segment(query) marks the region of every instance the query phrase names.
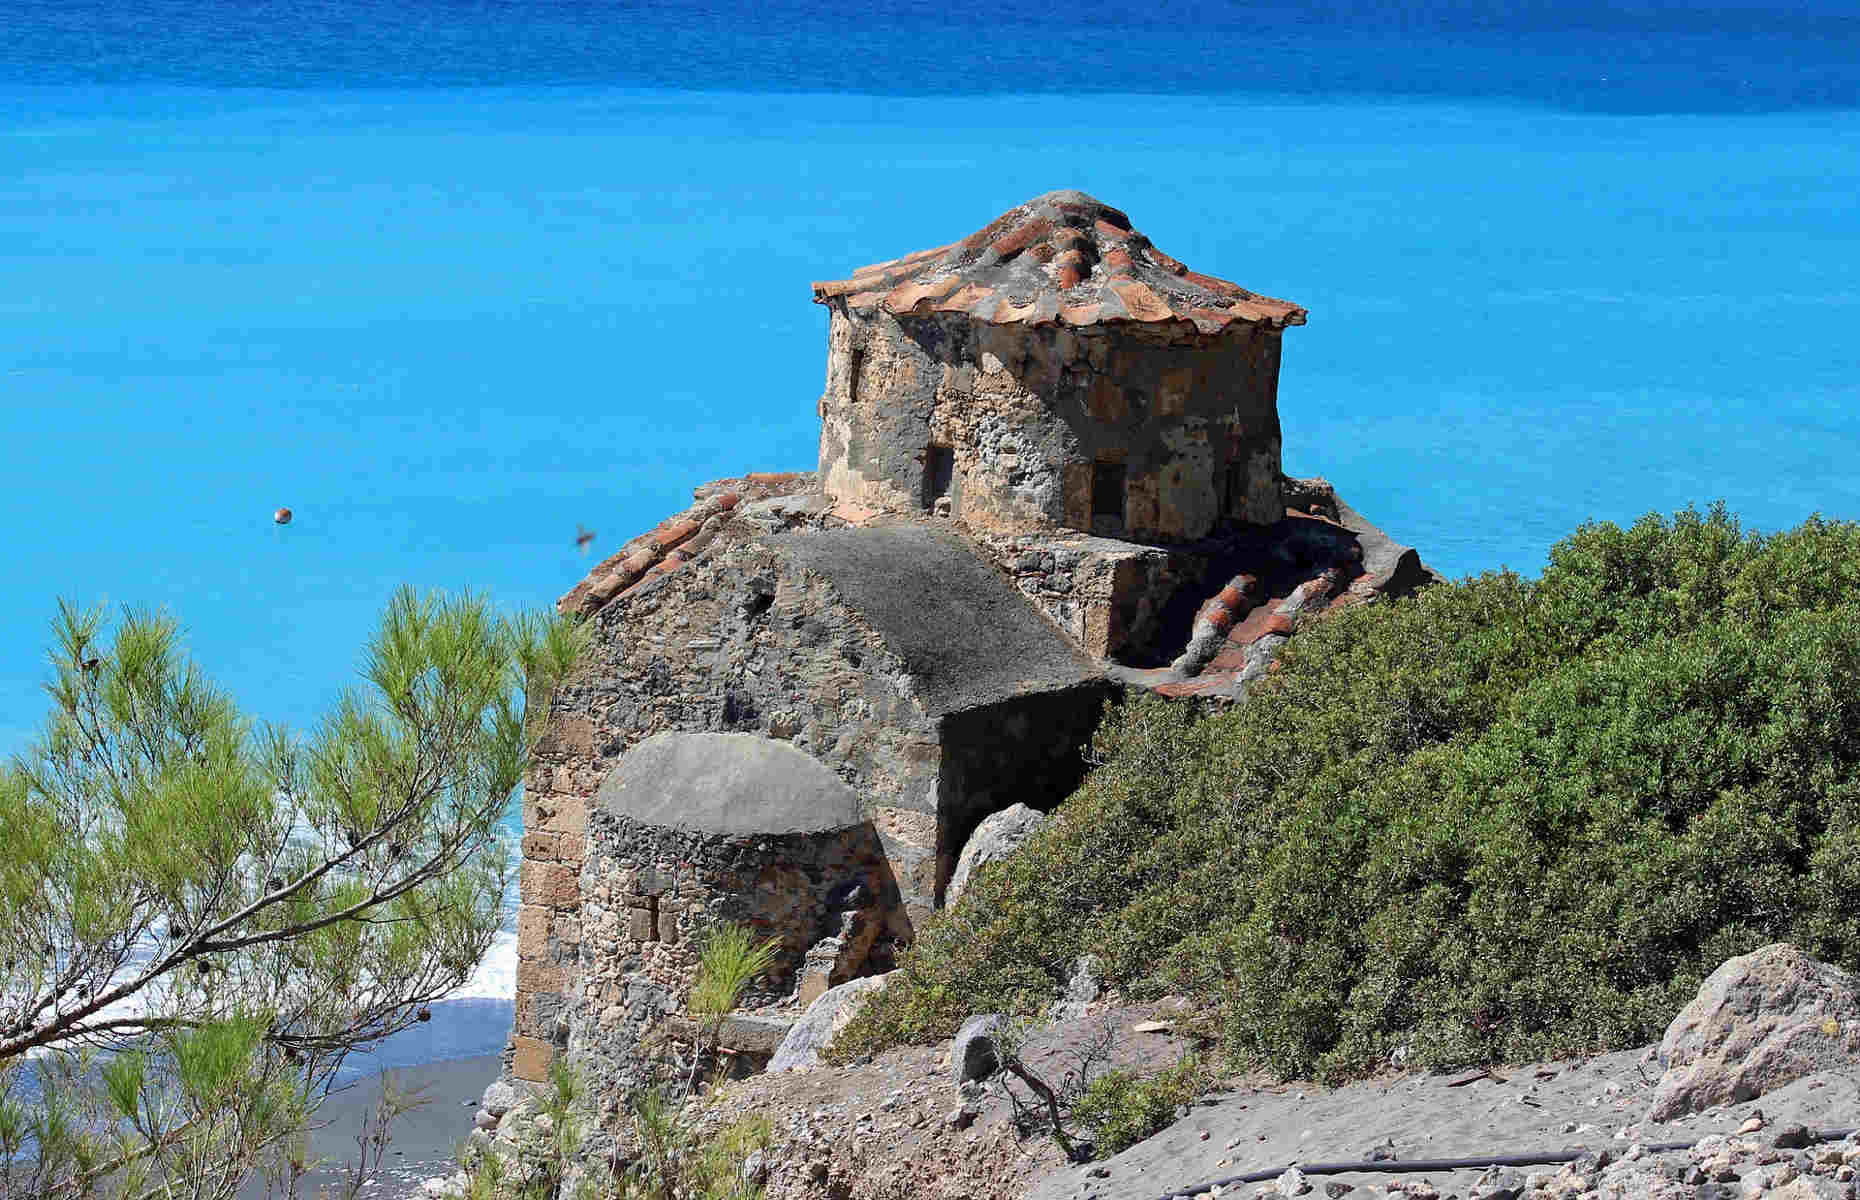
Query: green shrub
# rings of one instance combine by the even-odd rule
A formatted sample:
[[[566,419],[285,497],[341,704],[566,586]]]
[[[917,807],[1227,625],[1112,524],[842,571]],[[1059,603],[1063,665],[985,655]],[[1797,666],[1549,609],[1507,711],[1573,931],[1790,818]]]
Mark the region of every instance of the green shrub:
[[[1128,1070],[1111,1070],[1095,1078],[1071,1109],[1072,1122],[1090,1131],[1096,1157],[1108,1157],[1148,1137],[1175,1121],[1178,1109],[1206,1091],[1210,1074],[1200,1058],[1190,1055],[1173,1066],[1147,1077]]]
[[[1749,535],[1720,508],[1644,518],[1628,529],[1591,523],[1557,545],[1539,581],[1499,571],[1430,589],[1407,601],[1344,610],[1305,629],[1246,703],[1207,717],[1186,705],[1141,696],[1110,712],[1093,745],[1101,765],[1018,856],[981,873],[959,906],[926,922],[883,1006],[867,1006],[835,1042],[836,1058],[949,1034],[969,1012],[1032,1011],[1049,1002],[1078,953],[1098,953],[1108,981],[1138,996],[1178,990],[1216,1007],[1228,1057],[1291,1075],[1347,1076],[1394,1060],[1435,1067],[1581,1051],[1648,1041],[1721,959],[1784,938],[1849,969],[1860,968],[1860,525],[1814,519],[1780,536]]]

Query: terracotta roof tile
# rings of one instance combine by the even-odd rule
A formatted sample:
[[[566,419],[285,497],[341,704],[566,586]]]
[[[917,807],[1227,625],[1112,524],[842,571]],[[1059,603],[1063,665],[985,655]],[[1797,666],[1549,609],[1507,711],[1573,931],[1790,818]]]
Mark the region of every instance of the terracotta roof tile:
[[[1245,668],[1247,661],[1247,644],[1238,643],[1230,639],[1204,668],[1202,674],[1215,673],[1234,673]]]
[[[1234,321],[1279,328],[1306,323],[1306,311],[1298,305],[1255,294],[1228,281],[1191,271],[1132,229],[1128,216],[1079,191],[1047,193],[1007,212],[964,240],[861,268],[848,279],[813,284],[816,302],[839,301],[859,311],[883,309],[896,315],[959,311],[987,323],[1090,324],[1125,321],[1147,324],[1186,321],[1204,335],[1217,335]],[[1062,306],[1057,293],[1068,293]]]
[[[670,550],[686,541],[697,532],[701,525],[700,521],[688,518],[683,518],[661,526],[655,533],[654,540],[662,550]]]
[[[739,478],[714,481],[694,489],[695,504],[685,512],[665,520],[649,532],[629,542],[621,551],[598,564],[588,575],[557,602],[558,612],[590,615],[616,599],[632,593],[666,573],[677,570],[700,555],[745,497],[759,499],[803,491],[814,487],[816,478],[812,472],[754,473]]]
[[[1108,286],[1123,302],[1132,319],[1140,322],[1151,323],[1173,319],[1175,314],[1157,294],[1141,282],[1130,280],[1113,280]]]
[[[931,307],[936,311],[960,311],[967,312],[980,309],[983,302],[994,297],[994,290],[975,283],[968,283],[949,296]]]
[[[1042,217],[1024,223],[1016,229],[992,243],[992,248],[1002,261],[1010,259],[1053,231],[1054,225],[1050,218]]]
[[[1235,673],[1228,671],[1208,672],[1189,680],[1170,682],[1155,686],[1151,690],[1166,697],[1179,698],[1226,695],[1231,691],[1236,679]]]

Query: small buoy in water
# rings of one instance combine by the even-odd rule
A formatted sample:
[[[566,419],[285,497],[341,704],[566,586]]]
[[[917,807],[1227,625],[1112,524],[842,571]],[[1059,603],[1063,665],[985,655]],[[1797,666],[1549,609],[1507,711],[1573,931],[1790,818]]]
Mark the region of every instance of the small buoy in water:
[[[287,507],[280,507],[274,513],[274,523],[281,525],[287,525],[291,522],[293,515],[291,509]]]

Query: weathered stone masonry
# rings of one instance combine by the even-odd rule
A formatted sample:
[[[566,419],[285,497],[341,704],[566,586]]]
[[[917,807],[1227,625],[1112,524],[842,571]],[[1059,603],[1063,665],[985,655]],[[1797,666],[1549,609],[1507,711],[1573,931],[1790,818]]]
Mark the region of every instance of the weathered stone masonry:
[[[592,642],[561,694],[526,780],[516,1016],[508,1067],[518,1080],[543,1081],[554,1056],[566,1050],[612,1103],[637,1076],[646,1043],[691,1037],[684,1009],[702,931],[718,920],[741,922],[777,944],[777,964],[723,1033],[739,1065],[761,1062],[805,1003],[844,979],[884,970],[942,898],[961,849],[980,820],[1016,803],[1047,810],[1075,788],[1086,768],[1080,751],[1119,686],[1227,701],[1240,697],[1303,618],[1412,589],[1431,578],[1412,550],[1389,541],[1319,482],[1283,479],[1276,400],[1282,329],[1305,321],[1304,309],[1189,270],[1134,231],[1125,215],[1077,192],[1056,192],[1014,209],[968,239],[813,286],[831,315],[818,474],[750,475],[697,488],[692,505],[601,563],[559,603],[593,622]]]
[[[531,779],[523,898],[519,919],[520,989],[513,1070],[520,1078],[541,1079],[554,1052],[592,1022],[616,1020],[612,980],[590,971],[590,963],[638,958],[615,930],[633,931],[639,917],[617,924],[614,910],[665,903],[644,881],[741,876],[718,866],[716,846],[688,844],[685,811],[666,810],[663,851],[628,835],[591,800],[651,736],[671,731],[749,734],[790,747],[858,798],[858,816],[884,865],[857,954],[833,968],[839,974],[880,965],[935,906],[968,831],[989,812],[1021,799],[1048,807],[1076,786],[1084,767],[1077,753],[1112,691],[1090,659],[1073,648],[1008,581],[954,534],[917,525],[854,527],[832,518],[818,493],[735,503],[702,557],[621,594],[596,612],[593,644],[564,689]],[[737,920],[784,940],[783,991],[761,999],[776,1007],[809,998],[802,960],[845,932],[818,922],[790,927],[712,887],[706,904],[677,910]],[[654,962],[689,963],[662,945],[628,969],[651,991],[654,1016],[676,1011],[683,999],[676,968],[646,970]],[[599,886],[609,889],[602,923],[594,925],[583,901]],[[632,880],[641,890],[615,894],[615,879]],[[617,865],[586,873],[605,854]]]
[[[1189,270],[1132,229],[1126,215],[1077,192],[1054,192],[1012,211],[961,243],[863,269],[847,280],[815,284],[815,298],[831,311],[819,465],[827,495],[886,508],[944,508],[980,533],[1069,529],[1138,539],[1193,540],[1235,523],[1270,524],[1280,518],[1280,431],[1276,402],[1282,329],[1305,322],[1304,309]]]

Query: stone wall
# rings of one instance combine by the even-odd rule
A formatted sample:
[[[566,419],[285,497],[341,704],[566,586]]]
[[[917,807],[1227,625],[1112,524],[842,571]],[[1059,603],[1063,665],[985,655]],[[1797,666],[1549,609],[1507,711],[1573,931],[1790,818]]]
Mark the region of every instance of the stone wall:
[[[835,299],[831,307],[827,382],[821,401],[820,474],[828,496],[892,508],[932,508],[930,446],[947,448],[954,457],[947,495],[950,512],[982,533],[1040,532],[1064,528],[1145,539],[1193,540],[1228,520],[1265,525],[1279,518],[1280,429],[1276,407],[1281,331],[1239,322],[1212,336],[1183,324],[1067,327],[976,323],[961,313],[895,317],[883,310],[858,311]],[[1121,467],[1122,520],[1094,513],[1094,473]]]
[[[1057,626],[1095,658],[1120,662],[1164,660],[1180,648],[1158,642],[1166,633],[1170,605],[1185,593],[1194,593],[1191,604],[1200,602],[1198,589],[1208,568],[1209,554],[1178,548],[1168,550],[1107,538],[1073,535],[1060,537],[1022,534],[984,539],[989,549],[1023,594],[1033,601]]]
[[[689,1036],[690,1024],[681,1022],[705,933],[719,921],[737,922],[777,944],[776,966],[752,986],[723,1036],[724,1047],[753,1061],[765,1059],[800,1007],[824,990],[870,967],[868,955],[885,946],[886,898],[898,894],[875,829],[867,821],[835,830],[778,834],[718,834],[641,822],[597,806],[590,819],[588,860],[583,870],[578,975],[564,1011],[568,1050],[598,1096],[617,1097],[642,1080],[654,1038]]]
[[[581,944],[580,879],[586,855],[588,801],[612,765],[632,746],[659,731],[740,731],[783,740],[823,762],[860,795],[887,798],[870,815],[908,890],[911,910],[922,914],[933,906],[935,879],[935,782],[940,756],[935,724],[914,697],[912,681],[895,654],[816,576],[796,567],[761,538],[778,519],[765,510],[745,512],[723,530],[704,556],[603,608],[593,619],[593,641],[564,687],[526,780],[513,1074],[539,1081],[568,1032],[562,1017]]]
[[[1105,693],[1098,668],[1049,624],[971,542],[932,521],[853,528],[829,516],[824,496],[801,494],[743,502],[689,561],[623,589],[592,615],[593,641],[563,688],[526,785],[514,1075],[536,1081],[568,1038],[583,965],[591,952],[586,897],[590,800],[634,750],[658,734],[739,733],[790,747],[850,790],[853,811],[890,872],[879,955],[933,911],[967,830],[989,811],[1018,801],[1048,808],[1072,789],[1083,767],[1077,753],[1097,719]],[[670,829],[686,822],[675,807],[654,820]]]

